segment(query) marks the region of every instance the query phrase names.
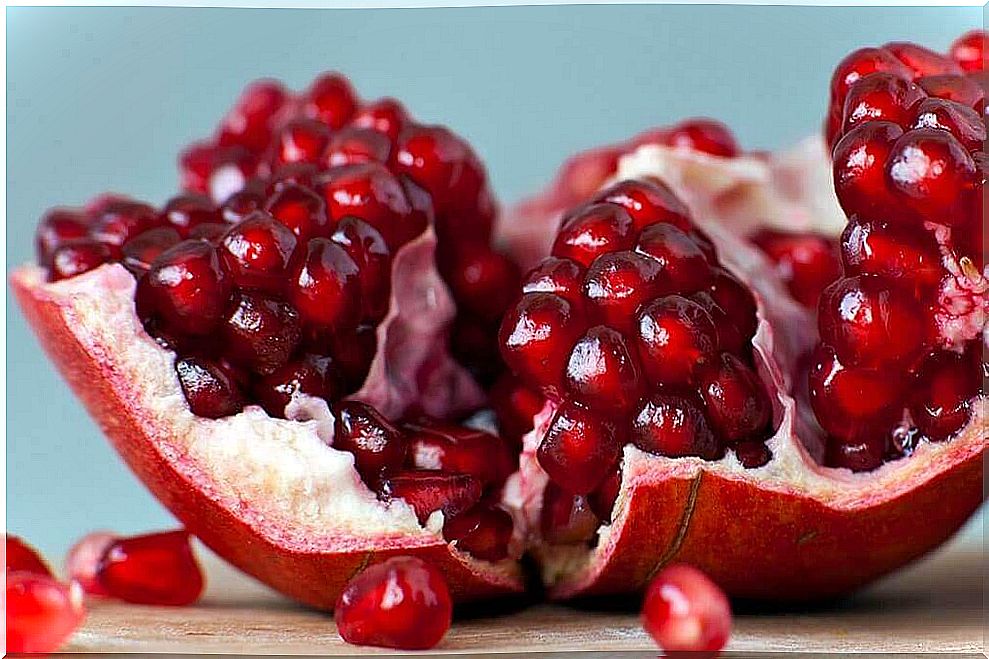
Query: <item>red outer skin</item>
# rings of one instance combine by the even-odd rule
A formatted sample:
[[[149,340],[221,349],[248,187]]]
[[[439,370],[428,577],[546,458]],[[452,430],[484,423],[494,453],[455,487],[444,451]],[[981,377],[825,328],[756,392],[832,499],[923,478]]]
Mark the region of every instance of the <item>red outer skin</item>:
[[[702,570],[733,597],[773,600],[807,600],[827,598],[848,593],[912,561],[941,544],[967,520],[983,501],[983,460],[989,439],[983,426],[981,440],[967,441],[965,449],[952,456],[955,462],[912,489],[902,490],[897,496],[854,507],[834,507],[807,494],[774,490],[702,469],[675,468],[670,474],[643,464],[625,477],[625,505],[620,507],[609,541],[585,568],[552,586],[549,594],[556,599],[642,590],[659,570],[669,563],[688,563]]]
[[[169,443],[168,428],[152,427],[139,409],[132,409],[126,383],[101,362],[98,355],[89,354],[72,330],[59,305],[15,272],[10,279],[16,298],[46,352],[125,461],[149,489],[194,535],[227,561],[266,584],[292,598],[316,608],[330,610],[349,579],[369,565],[397,555],[414,555],[432,564],[445,575],[453,598],[459,601],[494,597],[522,591],[522,580],[483,570],[455,551],[441,538],[424,535],[397,535],[389,537],[339,536],[326,543],[317,538],[307,550],[280,546],[275,540],[277,530],[266,535],[263,529],[254,528],[204,493],[202,486],[188,479],[159,445]]]

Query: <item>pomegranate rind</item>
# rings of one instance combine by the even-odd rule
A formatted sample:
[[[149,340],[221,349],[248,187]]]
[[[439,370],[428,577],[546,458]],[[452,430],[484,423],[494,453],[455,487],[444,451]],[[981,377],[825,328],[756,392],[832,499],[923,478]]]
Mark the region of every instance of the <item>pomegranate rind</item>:
[[[519,567],[510,559],[496,564],[473,560],[442,539],[442,513],[434,513],[423,528],[405,502],[381,503],[359,479],[349,453],[332,449],[332,418],[324,401],[304,398],[286,409],[294,421],[271,418],[255,405],[227,419],[211,420],[196,417],[188,410],[172,368],[173,354],[158,346],[142,329],[133,307],[134,279],[122,266],[113,263],[66,281],[47,284],[41,269],[27,265],[14,271],[10,279],[16,298],[46,352],[131,469],[188,530],[233,565],[288,596],[317,608],[330,609],[349,579],[368,565],[398,555],[415,555],[442,570],[457,601],[511,594],[522,590]],[[434,269],[423,269],[420,261],[427,257],[431,263],[435,240],[429,232],[395,256],[393,309],[379,330],[378,375],[409,380],[418,386],[393,389],[369,382],[357,397],[392,411],[420,403],[437,413],[469,408],[480,394],[476,386],[454,376],[448,382],[429,369],[456,369],[448,356],[426,350],[421,355],[440,363],[419,362],[413,378],[388,361],[390,354],[403,354],[399,343],[424,341],[436,345],[454,309]],[[405,292],[429,299],[400,299]]]

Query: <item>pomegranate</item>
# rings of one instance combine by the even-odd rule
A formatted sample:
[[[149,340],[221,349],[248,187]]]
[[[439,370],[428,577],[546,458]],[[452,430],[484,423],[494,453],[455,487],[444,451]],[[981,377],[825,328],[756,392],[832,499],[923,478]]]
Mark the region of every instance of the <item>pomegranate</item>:
[[[34,572],[16,570],[7,572],[5,597],[6,631],[5,639],[6,651],[11,654],[55,653],[81,624],[85,616],[81,587],[76,584],[64,585],[48,575]]]
[[[79,210],[61,209],[47,214],[38,230],[38,267],[25,267],[12,276],[13,286],[42,342],[127,461],[193,533],[237,566],[306,603],[329,609],[357,566],[398,553],[423,556],[443,569],[457,599],[517,591],[522,585],[516,559],[522,543],[508,543],[515,527],[500,503],[503,484],[517,463],[518,443],[454,424],[484,404],[485,393],[468,371],[450,356],[465,350],[447,343],[451,328],[474,321],[495,355],[497,323],[518,281],[517,267],[489,244],[495,207],[480,160],[463,139],[443,127],[420,125],[394,100],[363,104],[342,77],[327,73],[298,95],[269,80],[250,85],[212,138],[186,151],[180,160],[186,190],[161,207],[108,195]],[[191,567],[176,566],[185,590],[170,594],[149,581],[134,538],[112,546],[95,576],[80,570],[88,589],[135,601],[181,604],[194,599],[199,589]],[[503,370],[494,359],[491,380]]]
[[[367,645],[406,650],[427,650],[437,645],[450,627],[452,616],[452,604],[450,594],[443,576],[436,568],[417,558],[401,556],[390,559],[380,564],[369,567],[353,578],[342,592],[334,608],[334,615],[339,633],[346,642],[357,645]]]
[[[728,641],[731,625],[731,610],[726,596],[713,582],[701,572],[687,565],[673,565],[662,570],[650,583],[646,590],[642,613],[643,626],[669,657],[715,657]]]

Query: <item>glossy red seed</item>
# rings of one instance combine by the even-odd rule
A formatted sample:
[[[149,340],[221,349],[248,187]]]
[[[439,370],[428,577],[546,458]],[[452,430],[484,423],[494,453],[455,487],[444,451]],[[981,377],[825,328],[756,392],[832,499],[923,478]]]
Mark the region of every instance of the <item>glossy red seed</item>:
[[[956,102],[980,112],[982,111],[985,105],[985,92],[976,81],[966,76],[952,75],[935,75],[919,79],[917,83],[929,96]]]
[[[345,249],[337,243],[324,238],[313,238],[297,255],[289,274],[287,285],[287,297],[306,322],[341,332],[351,329],[357,325],[361,312],[359,269]]]
[[[182,390],[191,410],[195,415],[208,418],[220,418],[239,413],[243,409],[244,401],[236,383],[226,372],[213,362],[200,357],[184,357],[176,361],[175,367]]]
[[[960,67],[949,58],[917,44],[908,42],[891,42],[882,46],[913,71],[914,77],[919,77],[931,75],[954,74],[962,73]]]
[[[658,261],[662,268],[660,288],[662,292],[685,294],[700,291],[712,283],[712,277],[710,265],[704,250],[696,240],[675,226],[668,224],[654,224],[641,232],[635,250]]]
[[[674,457],[696,456],[711,460],[718,459],[724,452],[723,446],[713,432],[699,404],[690,398],[679,395],[656,393],[646,400],[633,418],[630,435],[631,440],[639,449],[653,454]]]
[[[259,172],[259,163],[256,155],[240,147],[227,147],[215,151],[210,157],[208,173],[203,186],[190,189],[207,193],[209,197],[217,202],[222,202],[243,189],[251,178]]]
[[[850,275],[863,274],[872,274],[914,285],[921,291],[929,291],[937,287],[945,272],[941,264],[941,254],[933,234],[918,226],[905,226],[892,223],[857,221],[854,217],[846,226],[841,237],[841,254],[845,272]]]
[[[372,361],[377,351],[377,342],[376,327],[372,325],[360,325],[356,328],[336,333],[330,332],[326,344],[343,378],[347,390],[355,391],[361,387],[367,378]],[[321,328],[309,328],[320,332]]]
[[[450,215],[470,210],[477,206],[477,197],[484,182],[484,174],[478,158],[467,142],[443,126],[413,125],[404,129],[398,139],[393,160],[396,173],[405,174],[433,197],[438,215]],[[487,239],[486,230],[479,234],[469,233],[480,239]]]
[[[340,635],[346,642],[357,645],[367,645],[407,650],[426,650],[438,644],[450,627],[452,616],[452,601],[444,578],[438,570],[417,558],[398,557],[370,567],[350,581],[341,594],[334,608],[334,617]]]
[[[198,601],[204,587],[204,577],[191,547],[189,534],[185,531],[173,531],[122,538],[110,545],[103,556],[98,571],[98,580],[109,595],[129,603],[164,606],[186,606]]]
[[[854,472],[872,471],[882,465],[887,451],[886,434],[880,433],[868,433],[847,442],[843,441],[832,441],[827,443],[824,461],[826,466],[849,469]]]
[[[896,75],[883,73],[875,73],[856,82],[848,91],[843,110],[843,130],[847,131],[857,125],[872,121],[888,121],[905,128],[909,125],[916,105],[926,98],[924,91],[916,84]]]
[[[256,374],[267,375],[287,363],[301,340],[301,322],[298,312],[285,302],[256,292],[240,291],[232,296],[220,328],[223,355],[232,363],[247,368]]]
[[[610,186],[595,197],[593,201],[612,203],[623,207],[632,218],[636,229],[640,230],[651,224],[659,222],[668,223],[687,231],[692,228],[689,219],[689,212],[685,205],[679,200],[669,187],[657,179],[647,180],[626,180]]]
[[[732,447],[739,462],[747,469],[754,469],[768,464],[772,457],[772,453],[763,441],[744,441],[738,443]]]
[[[916,300],[893,282],[873,275],[857,275],[838,280],[823,292],[819,307],[819,325],[822,341],[833,348],[842,362],[850,366],[880,367],[893,365],[908,366],[923,350],[925,335],[924,319],[916,311]]]
[[[568,259],[560,259],[553,257],[548,257],[527,274],[523,281],[522,288],[523,293],[554,293],[574,304],[578,304],[582,302],[581,289],[586,270],[577,263]]]
[[[552,256],[569,259],[587,268],[599,256],[608,252],[631,249],[635,239],[635,232],[631,217],[626,210],[614,204],[600,203],[583,206],[563,218],[552,248]]]
[[[368,128],[348,127],[332,135],[322,160],[325,165],[331,167],[368,162],[374,162],[387,163],[392,148],[387,136]]]
[[[594,490],[612,470],[619,457],[621,443],[618,436],[618,431],[611,419],[567,401],[559,407],[537,451],[537,460],[552,480],[569,492],[577,494],[586,494]]]
[[[139,283],[139,289],[144,288],[153,311],[163,319],[168,326],[183,334],[204,335],[213,331],[223,315],[230,289],[229,278],[221,267],[217,252],[210,244],[197,240],[188,240],[177,244],[164,252],[156,259],[148,273]]]
[[[118,535],[105,531],[95,531],[87,534],[71,547],[65,561],[65,572],[70,580],[79,584],[87,595],[104,596],[108,594],[98,580],[98,571],[101,559],[110,545],[118,539]]]
[[[511,516],[501,508],[493,507],[485,507],[481,505],[445,521],[443,531],[444,538],[448,541],[455,542],[457,549],[468,553],[477,559],[492,561],[500,561],[508,556],[508,546],[513,530],[513,524]]]
[[[383,472],[398,470],[405,460],[407,449],[406,436],[375,409],[367,404],[354,401],[341,401],[332,406],[335,419],[333,447],[354,454],[356,468],[364,478],[374,480]]]
[[[35,231],[35,246],[37,263],[46,268],[51,262],[52,254],[58,246],[69,240],[87,237],[89,228],[88,218],[82,211],[66,208],[54,208],[45,212]]]
[[[703,118],[696,118],[681,122],[669,129],[665,142],[671,146],[688,148],[717,156],[731,158],[735,157],[740,153],[740,149],[730,130],[723,124],[715,120]]]
[[[286,406],[297,396],[305,395],[330,401],[337,399],[343,392],[343,387],[331,357],[307,354],[284,365],[256,381],[252,391],[259,404],[273,417],[284,418]]]
[[[981,393],[982,375],[967,356],[941,350],[928,358],[919,369],[917,382],[911,388],[909,411],[913,422],[926,437],[934,441],[943,441],[949,439],[957,433],[969,422],[971,414],[971,402]]]
[[[391,253],[382,235],[373,227],[364,221],[351,217],[347,217],[338,223],[331,240],[341,245],[347,252],[358,267],[362,302],[362,321],[372,323],[380,322],[387,312],[390,300],[389,295],[391,284]]]
[[[717,335],[717,344],[719,349],[736,354],[747,354],[751,348],[750,339],[743,336],[735,324],[722,307],[717,304],[709,292],[701,292],[690,295],[688,299],[697,303],[706,311],[713,321]]]
[[[236,144],[257,152],[265,148],[270,139],[272,120],[283,107],[289,99],[289,95],[279,81],[263,79],[254,82],[246,87],[233,108],[221,122],[218,132],[218,140],[220,144]]]
[[[284,276],[297,245],[297,239],[290,229],[265,211],[256,211],[228,230],[221,240],[219,253],[225,268],[234,284],[242,288],[259,290],[278,295],[284,288]]]
[[[424,419],[404,426],[408,448],[406,465],[415,470],[467,474],[474,477],[483,489],[499,485],[518,467],[515,453],[501,437],[477,429]]]
[[[307,116],[317,119],[334,130],[340,129],[352,118],[357,106],[357,100],[355,92],[346,77],[334,72],[327,72],[316,78],[303,96],[303,113]]]
[[[204,223],[221,222],[222,218],[213,202],[207,197],[196,194],[187,194],[174,197],[167,201],[159,214],[159,223],[174,228],[183,237],[187,237],[194,226]]]
[[[756,373],[735,356],[729,353],[721,353],[717,359],[701,367],[697,375],[698,387],[704,403],[706,414],[714,431],[721,439],[730,443],[752,439],[763,439],[768,435],[772,412],[770,401],[764,385]]]
[[[7,573],[4,604],[6,622],[5,645],[6,653],[21,654],[51,653],[57,651],[81,624],[85,617],[82,590],[77,584],[67,585],[58,582],[49,576],[31,572],[16,571]]]
[[[492,249],[485,244],[468,243],[460,245],[452,254],[438,254],[440,270],[449,286],[460,311],[470,314],[485,322],[493,324],[498,322],[517,294],[521,277],[518,267],[508,256]]]
[[[852,52],[839,63],[833,74],[830,87],[831,91],[831,105],[841,113],[849,88],[862,78],[876,72],[888,72],[909,80],[912,76],[910,69],[888,51],[881,48],[863,48]]]
[[[565,371],[565,384],[567,392],[575,400],[595,409],[604,410],[627,411],[634,407],[644,390],[644,383],[639,363],[620,333],[606,326],[596,326],[589,329],[575,344],[569,356]]]
[[[107,246],[114,258],[118,257],[122,245],[130,239],[155,225],[158,222],[156,212],[150,205],[124,198],[109,197],[92,204],[90,233],[91,237]]]
[[[970,30],[958,38],[951,46],[949,50],[949,55],[964,71],[973,72],[984,70],[985,66],[987,35],[986,30]]]
[[[326,149],[330,139],[330,130],[325,124],[313,119],[296,119],[289,122],[279,130],[272,143],[268,157],[269,164],[273,169],[285,164],[302,162],[315,163],[320,161]]]
[[[445,518],[454,517],[476,505],[481,498],[482,488],[479,482],[471,476],[463,474],[447,474],[434,472],[406,471],[390,475],[385,475],[381,482],[381,493],[387,499],[402,499],[412,508],[421,524],[425,524],[433,512],[441,510]]]
[[[694,373],[699,365],[713,358],[718,348],[718,336],[713,320],[708,312],[698,303],[680,296],[673,295],[656,299],[646,304],[638,313],[635,337],[635,345],[645,373],[654,385],[685,385],[692,382]]]
[[[913,122],[911,128],[930,128],[943,130],[952,133],[968,150],[976,150],[981,148],[986,138],[986,128],[979,113],[967,106],[951,101],[934,98],[928,98],[917,105]]]
[[[716,267],[713,271],[714,280],[708,292],[719,307],[723,309],[739,332],[746,343],[754,337],[758,324],[756,301],[750,289],[737,278],[725,270]],[[729,350],[722,344],[722,349]]]
[[[581,316],[571,303],[559,296],[547,293],[528,293],[509,310],[502,322],[499,338],[503,358],[510,368],[527,382],[549,393],[560,393],[564,369],[571,349],[581,332]]]
[[[899,138],[892,148],[887,165],[887,174],[890,187],[899,194],[905,205],[927,220],[950,226],[964,224],[969,218],[967,211],[971,196],[981,191],[975,161],[962,144],[951,134],[942,130],[926,128],[910,131]]]
[[[775,263],[775,271],[796,300],[806,307],[814,309],[824,288],[841,276],[841,265],[836,244],[833,240],[823,235],[814,233],[794,233],[777,231],[766,229],[752,236],[751,240]]]
[[[48,274],[49,281],[58,281],[71,278],[92,270],[111,260],[111,252],[106,245],[88,238],[79,238],[64,241],[54,251],[51,256],[51,262]]]
[[[731,610],[727,597],[716,584],[700,571],[688,565],[681,564],[666,567],[655,576],[647,588],[642,610],[642,625],[668,656],[680,656],[676,653],[689,653],[682,656],[701,659],[714,657],[728,643],[732,622]]]
[[[844,135],[835,147],[832,156],[835,191],[842,208],[849,217],[854,216],[866,221],[885,221],[897,223],[915,223],[913,213],[902,211],[903,204],[890,188],[886,176],[886,165],[895,143],[903,134],[903,129],[896,124],[882,121],[870,121],[856,127]]]
[[[400,132],[410,122],[410,118],[405,108],[396,98],[382,98],[362,106],[358,109],[352,119],[352,125],[359,128],[368,128],[384,134],[393,142],[397,140]]]
[[[557,545],[571,545],[587,543],[592,539],[600,524],[597,517],[590,509],[586,497],[566,492],[551,480],[544,489],[540,514],[540,530],[543,541]]]
[[[595,322],[607,325],[624,333],[630,333],[635,325],[636,314],[641,305],[659,293],[663,266],[655,259],[633,252],[609,252],[596,259],[588,270],[581,290],[588,304],[588,316]]]
[[[290,230],[301,244],[315,237],[328,238],[330,233],[330,224],[324,200],[312,190],[297,183],[286,183],[267,200],[266,209],[275,219]]]
[[[15,535],[5,534],[5,552],[6,570],[8,574],[13,571],[28,572],[41,575],[52,576],[51,570],[35,549],[30,546],[22,539]]]
[[[587,497],[588,504],[592,511],[604,524],[611,523],[613,511],[622,483],[622,476],[620,467],[607,476],[597,489],[590,493]]]
[[[521,446],[522,436],[533,429],[533,417],[544,407],[545,399],[539,392],[527,386],[520,380],[509,373],[503,373],[495,383],[489,392],[489,404],[496,414],[500,435],[517,447]]]
[[[178,232],[169,227],[158,227],[146,231],[136,236],[123,245],[121,263],[136,276],[141,276],[150,269],[153,262],[164,252],[181,241]]]
[[[224,222],[235,224],[241,221],[251,214],[257,211],[263,211],[266,203],[266,197],[259,184],[249,184],[243,189],[229,196],[220,207],[220,214]]]

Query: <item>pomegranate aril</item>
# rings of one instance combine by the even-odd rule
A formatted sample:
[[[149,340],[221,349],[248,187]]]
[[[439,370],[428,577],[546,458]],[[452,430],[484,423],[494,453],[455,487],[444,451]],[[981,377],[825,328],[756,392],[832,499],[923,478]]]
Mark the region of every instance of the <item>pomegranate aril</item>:
[[[317,163],[322,157],[330,139],[330,130],[321,122],[311,119],[295,119],[284,125],[278,132],[271,146],[271,151],[268,157],[270,166],[274,169],[285,164],[301,162]]]
[[[521,276],[517,266],[509,257],[492,249],[485,244],[468,243],[459,245],[452,254],[438,254],[440,269],[458,305],[458,310],[492,325],[499,321],[517,293]]]
[[[917,382],[911,388],[909,409],[911,418],[920,431],[930,440],[943,441],[951,438],[969,422],[971,413],[971,401],[981,394],[982,375],[968,356],[942,350],[929,357],[919,368]]]
[[[89,222],[85,213],[74,209],[64,208],[55,208],[47,211],[39,223],[35,233],[35,244],[37,263],[46,267],[50,264],[53,252],[62,244],[67,241],[87,237],[89,229]]]
[[[250,185],[229,196],[222,204],[219,211],[223,221],[232,224],[238,223],[256,211],[263,211],[266,203],[266,198],[260,186]]]
[[[70,580],[79,584],[87,595],[104,596],[108,594],[98,580],[98,572],[101,560],[110,545],[118,539],[117,535],[104,531],[90,532],[71,547],[65,561],[65,572]]]
[[[932,234],[918,226],[906,226],[882,222],[861,221],[853,217],[846,226],[841,236],[841,254],[845,273],[849,275],[872,274],[916,286],[919,292],[931,292],[946,274],[941,263],[942,259],[938,245]]]
[[[213,202],[207,197],[196,194],[188,194],[174,197],[167,202],[160,212],[158,222],[163,225],[172,227],[183,237],[188,237],[190,230],[196,225],[205,223],[222,222],[222,218]]]
[[[111,253],[106,245],[90,238],[77,238],[62,242],[52,253],[48,277],[49,281],[58,281],[74,277],[94,269],[111,260]]]
[[[850,88],[844,103],[843,116],[843,130],[847,131],[860,124],[873,121],[887,121],[905,128],[912,120],[914,107],[927,97],[925,93],[917,84],[893,74],[875,73],[858,81]]]
[[[32,572],[8,571],[4,601],[6,622],[5,645],[6,652],[13,654],[41,654],[56,652],[80,625],[85,617],[82,589],[76,584],[67,585],[60,583],[50,576]]]
[[[403,650],[426,650],[438,644],[449,628],[452,618],[452,601],[443,575],[435,568],[415,557],[398,557],[370,567],[352,579],[341,594],[334,608],[334,618],[340,635],[347,643],[392,648]]]
[[[882,465],[885,457],[887,448],[886,434],[882,432],[861,433],[858,437],[845,441],[831,441],[826,444],[825,465],[831,467],[848,469],[854,472],[872,471]]]
[[[298,183],[288,182],[283,185],[268,199],[265,208],[276,220],[289,229],[300,243],[316,237],[328,237],[330,233],[330,224],[323,199],[311,189]]]
[[[582,300],[581,293],[581,288],[585,273],[585,269],[573,260],[548,257],[526,275],[522,285],[522,293],[554,293],[566,299],[572,304],[580,304]]]
[[[665,292],[685,294],[702,290],[712,283],[711,268],[704,250],[695,238],[671,224],[658,223],[648,227],[641,232],[635,250],[640,253],[651,257],[660,263],[662,271],[660,288]]]
[[[287,285],[287,297],[305,321],[316,326],[329,328],[339,332],[347,331],[357,326],[361,313],[360,271],[354,261],[343,247],[337,243],[325,238],[314,238],[296,254],[295,262],[290,269]]]
[[[786,284],[789,291],[798,302],[808,308],[815,308],[821,292],[831,283],[841,276],[841,264],[838,257],[838,250],[833,239],[816,233],[793,233],[776,231],[766,229],[756,234],[750,238],[776,265],[775,272]]]
[[[407,465],[415,470],[466,474],[475,478],[485,489],[499,485],[516,469],[517,461],[514,452],[502,438],[483,431],[467,427],[450,425],[424,419],[420,422],[405,424],[406,441],[408,446]]]
[[[187,186],[191,191],[207,193],[209,197],[217,202],[223,202],[232,195],[244,189],[250,179],[258,173],[260,169],[257,156],[240,147],[229,147],[215,150],[210,156],[207,175],[202,185],[197,187]]]
[[[448,474],[435,472],[405,471],[383,477],[381,481],[381,494],[387,500],[402,499],[412,508],[421,524],[425,524],[432,513],[441,510],[445,518],[453,517],[470,509],[480,500],[482,493],[482,486],[474,477],[464,474]]]
[[[371,406],[355,401],[341,401],[332,407],[335,420],[333,446],[338,449],[348,451],[354,455],[356,468],[365,480],[375,481],[384,472],[399,470],[405,460],[407,449],[407,441],[403,433]]]
[[[301,325],[298,312],[287,303],[255,292],[241,291],[232,296],[220,329],[223,348],[223,355],[233,363],[245,367],[258,374],[267,375],[287,363],[301,340]]]
[[[697,375],[697,383],[704,405],[707,417],[715,433],[724,441],[731,443],[754,439],[764,439],[768,436],[772,410],[768,395],[758,375],[737,357],[729,353],[721,353],[716,359],[700,368]]]
[[[587,268],[600,255],[609,252],[629,249],[633,246],[635,235],[631,217],[626,210],[614,204],[598,203],[582,207],[564,217],[552,248],[552,255],[559,258],[570,259]]]
[[[118,539],[109,546],[103,556],[97,572],[97,579],[108,595],[130,603],[165,606],[187,606],[198,600],[204,588],[204,577],[192,550],[189,534],[185,531],[172,531]]]
[[[551,544],[567,545],[588,543],[592,539],[600,524],[600,520],[591,510],[585,497],[567,492],[551,481],[547,485],[543,493],[542,505],[540,513],[540,527],[542,539]]]
[[[688,209],[665,184],[656,179],[648,180],[628,180],[617,183],[598,194],[594,201],[616,204],[624,208],[632,218],[636,229],[640,230],[651,224],[662,222],[672,224],[685,231],[689,231],[692,227],[690,222]]]
[[[934,98],[926,99],[917,106],[912,128],[917,129],[929,128],[942,130],[950,133],[964,145],[966,149],[973,150],[981,149],[986,138],[986,127],[979,113],[969,107],[950,101]]]
[[[241,288],[261,290],[273,294],[280,294],[284,288],[284,276],[297,244],[296,237],[291,230],[265,211],[255,211],[233,227],[229,227],[222,239],[219,251],[223,264],[233,283]]]
[[[843,108],[848,91],[857,81],[873,73],[880,72],[887,72],[906,79],[912,79],[912,74],[909,68],[888,51],[884,49],[871,47],[857,50],[851,53],[840,62],[833,73],[830,86],[831,94],[831,107]]]
[[[296,162],[278,166],[266,179],[258,181],[259,189],[269,197],[275,195],[286,187],[293,184],[305,188],[312,189],[316,180],[322,171],[320,167],[313,163],[303,162]]]
[[[908,42],[892,42],[884,45],[885,49],[902,62],[913,72],[913,77],[919,77],[931,75],[954,74],[961,74],[963,70],[949,58],[917,44]]]
[[[691,382],[695,371],[699,365],[713,358],[718,348],[718,334],[713,320],[704,307],[696,302],[677,295],[654,299],[639,310],[635,340],[639,358],[650,381],[656,385],[685,385]]]
[[[146,231],[138,235],[123,245],[121,263],[138,278],[150,269],[152,264],[162,253],[181,241],[178,232],[169,227],[158,227]]]
[[[985,105],[985,92],[977,82],[967,76],[951,75],[935,75],[919,79],[917,83],[929,96],[955,102],[981,113]],[[927,99],[922,103],[927,103],[932,99]]]
[[[51,571],[38,552],[19,537],[8,533],[5,537],[5,561],[7,575],[14,571],[32,573],[45,576],[52,576]]]
[[[500,561],[507,557],[509,542],[512,534],[513,524],[511,516],[501,508],[493,507],[485,507],[483,504],[445,521],[443,531],[444,539],[455,543],[458,550],[466,552],[478,559],[492,561]]]
[[[298,395],[305,395],[330,401],[334,400],[342,394],[343,387],[332,359],[328,357],[308,354],[276,369],[271,373],[257,380],[252,389],[254,395],[261,406],[273,417],[284,418],[286,406]]]
[[[278,81],[261,79],[252,83],[245,88],[234,107],[223,120],[218,131],[218,140],[220,144],[236,144],[256,152],[264,149],[270,139],[272,120],[289,99],[288,93]]]
[[[696,118],[679,123],[668,130],[665,143],[671,146],[687,148],[717,156],[732,158],[740,154],[740,149],[730,130],[723,124],[715,120],[702,118]]]
[[[894,145],[903,134],[903,127],[884,121],[871,121],[860,125],[845,134],[834,148],[832,156],[835,191],[842,208],[849,217],[855,216],[864,221],[885,221],[899,223],[916,223],[912,213],[902,208],[903,204],[891,189],[886,176],[886,165]]]
[[[751,347],[750,338],[744,337],[733,321],[721,306],[716,303],[709,292],[701,292],[690,295],[689,299],[702,307],[708,314],[712,320],[716,329],[718,346],[721,350],[741,355],[748,354]]]
[[[606,147],[584,152],[571,157],[561,166],[558,178],[561,191],[569,201],[575,202],[587,199],[601,188],[603,183],[613,175],[617,169],[619,159],[625,152],[624,146]]]
[[[740,464],[747,469],[754,469],[765,465],[771,460],[772,454],[766,444],[760,441],[744,441],[736,444],[732,448]]]
[[[329,350],[343,378],[347,389],[353,391],[359,389],[367,378],[372,361],[377,351],[377,340],[376,327],[372,325],[360,325],[356,328],[345,332],[337,333],[330,332],[326,337]],[[320,333],[317,327],[316,334]]]
[[[650,583],[646,590],[642,611],[642,622],[645,629],[669,656],[687,656],[699,659],[716,656],[727,643],[730,634],[732,621],[731,610],[727,597],[716,584],[700,571],[688,565],[679,564],[664,568]]]
[[[973,72],[982,71],[985,67],[987,31],[975,29],[965,33],[952,44],[949,50],[949,55],[965,72]]]
[[[569,492],[577,494],[586,494],[594,490],[611,471],[618,460],[623,441],[618,435],[619,431],[611,419],[573,403],[567,402],[558,408],[537,451],[537,460],[552,480]]]
[[[750,289],[735,277],[725,270],[718,268],[713,268],[714,279],[708,291],[715,303],[726,313],[746,344],[754,337],[758,327],[757,306],[756,301]],[[722,345],[722,349],[731,350],[726,346]]]
[[[332,167],[369,162],[388,163],[391,150],[391,143],[385,135],[369,128],[348,127],[332,135],[322,160],[326,166]]]
[[[520,449],[522,436],[533,429],[533,417],[544,407],[545,399],[541,394],[527,386],[509,373],[504,373],[498,379],[489,392],[489,403],[497,418],[500,435]]]
[[[94,203],[91,213],[93,219],[90,228],[90,236],[108,247],[114,258],[118,257],[123,244],[135,236],[154,226],[158,221],[155,209],[148,205],[124,198],[110,197],[99,203]]]
[[[216,364],[200,357],[186,357],[176,360],[175,367],[182,390],[191,410],[195,415],[208,418],[220,418],[239,413],[242,409],[244,403],[241,393],[232,378]]]
[[[569,301],[557,295],[546,293],[528,293],[509,310],[502,322],[499,341],[505,362],[526,381],[548,392],[561,392],[564,371],[571,347],[580,334],[581,315]]]
[[[189,233],[189,238],[201,240],[211,243],[215,246],[219,246],[220,241],[229,228],[229,225],[224,223],[205,223],[194,226]]]
[[[381,320],[387,312],[391,282],[391,253],[382,235],[375,228],[363,221],[352,217],[347,217],[338,223],[331,240],[341,245],[347,252],[358,267],[362,302],[362,321],[375,323]]]
[[[604,253],[592,263],[586,274],[582,288],[591,320],[611,327],[624,333],[630,333],[635,325],[636,312],[642,304],[659,293],[662,279],[662,265],[653,258],[629,251]]]
[[[699,402],[685,396],[657,393],[646,400],[633,419],[630,434],[631,441],[640,449],[652,454],[673,457],[697,456],[709,460],[719,459],[724,453],[724,448],[712,430],[706,418]]]
[[[587,495],[587,503],[592,511],[602,523],[609,524],[612,520],[613,511],[622,483],[621,469],[616,469],[608,475],[597,489]]]
[[[217,251],[209,244],[199,240],[187,240],[173,246],[158,256],[145,277],[139,281],[138,294],[146,297],[151,313],[160,316],[166,325],[182,333],[193,335],[205,335],[213,331],[223,316],[230,289],[229,278],[221,266]]]
[[[393,142],[397,140],[401,131],[411,120],[405,108],[396,98],[383,98],[359,107],[351,121],[351,125],[360,128],[368,128],[384,134]]]
[[[589,329],[575,344],[569,356],[565,372],[565,383],[567,391],[574,399],[594,409],[610,409],[627,412],[636,404],[645,389],[640,367],[621,334],[607,326],[596,326]]]
[[[334,130],[338,130],[350,121],[357,107],[357,97],[350,83],[345,76],[334,72],[328,72],[315,79],[304,95],[304,100],[302,110],[305,115],[316,119],[325,124]]]

